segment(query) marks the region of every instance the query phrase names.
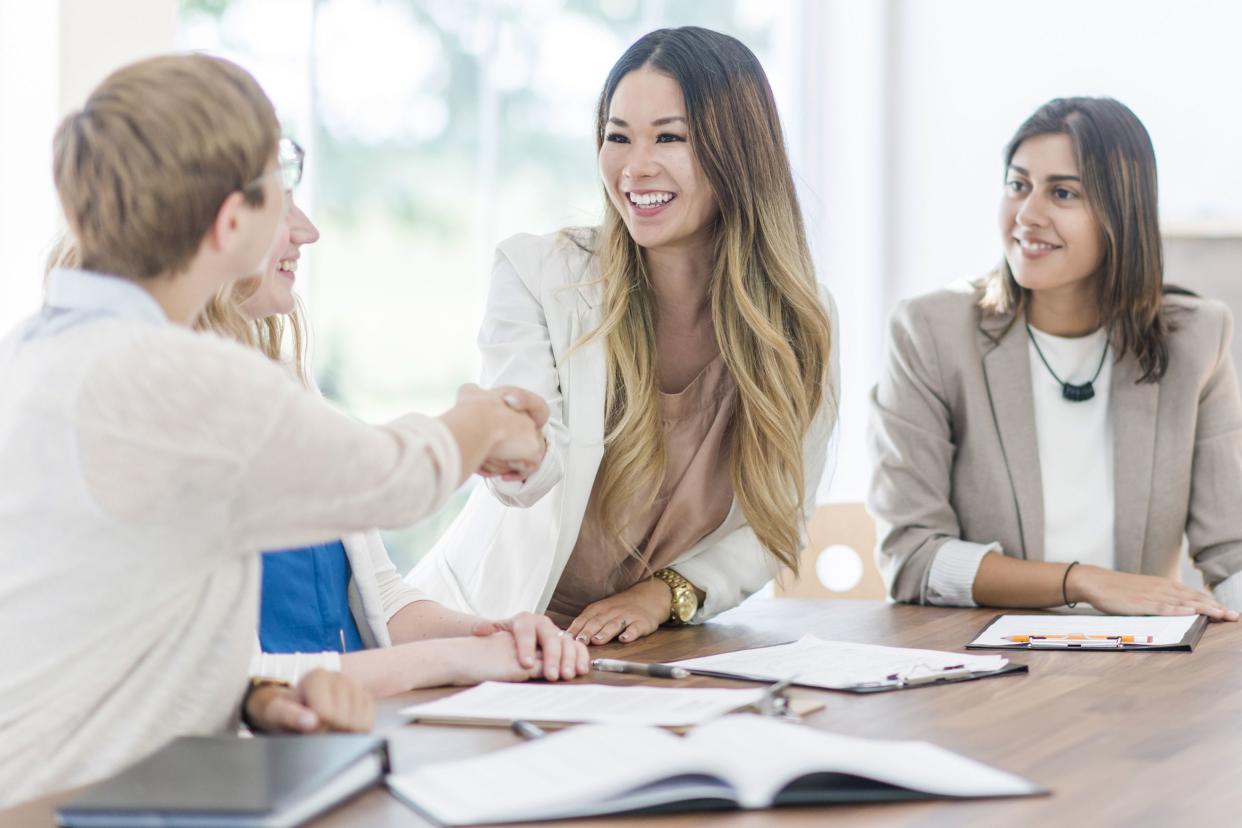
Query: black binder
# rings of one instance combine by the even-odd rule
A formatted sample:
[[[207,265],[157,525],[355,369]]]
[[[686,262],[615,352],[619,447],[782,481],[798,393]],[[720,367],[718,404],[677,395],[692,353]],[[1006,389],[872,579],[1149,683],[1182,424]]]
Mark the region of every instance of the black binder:
[[[280,828],[299,825],[382,781],[388,770],[387,740],[367,735],[329,734],[300,736],[234,737],[183,737],[112,778],[103,781],[57,811],[57,823],[68,828],[113,828],[229,826],[236,828]]]

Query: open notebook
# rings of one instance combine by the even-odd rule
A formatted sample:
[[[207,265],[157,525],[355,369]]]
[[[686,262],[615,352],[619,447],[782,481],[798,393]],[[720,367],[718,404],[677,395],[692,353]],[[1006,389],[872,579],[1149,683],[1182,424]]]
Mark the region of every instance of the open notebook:
[[[409,773],[389,775],[388,786],[395,795],[440,824],[453,826],[555,819],[636,812],[652,813],[695,810],[762,809],[781,805],[921,799],[1025,796],[1046,793],[1034,783],[924,742],[883,741],[836,735],[799,725],[752,716],[726,716],[681,738],[659,729],[616,725],[581,726],[476,758],[428,765]],[[480,796],[480,780],[487,780],[487,795]],[[584,761],[593,771],[583,774]]]

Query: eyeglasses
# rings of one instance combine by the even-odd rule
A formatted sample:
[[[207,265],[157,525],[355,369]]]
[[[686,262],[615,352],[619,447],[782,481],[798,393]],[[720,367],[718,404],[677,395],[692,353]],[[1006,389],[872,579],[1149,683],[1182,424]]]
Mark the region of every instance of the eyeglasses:
[[[280,172],[283,192],[291,192],[302,181],[305,152],[292,138],[282,137],[278,143],[277,162],[279,170],[267,172],[259,176],[247,185],[243,190],[250,190],[262,184],[264,180],[275,172]]]

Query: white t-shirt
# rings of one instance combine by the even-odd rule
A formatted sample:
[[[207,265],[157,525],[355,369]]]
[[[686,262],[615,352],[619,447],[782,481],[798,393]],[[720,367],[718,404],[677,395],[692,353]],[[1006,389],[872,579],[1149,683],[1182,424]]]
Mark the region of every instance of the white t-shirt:
[[[1111,353],[1100,362],[1108,340],[1104,328],[1079,338],[1057,337],[1032,328],[1033,341],[1028,345],[1044,509],[1044,561],[1080,563],[1115,569],[1114,526],[1114,449],[1110,389],[1113,357]],[[1061,386],[1040,359],[1036,343],[1053,370],[1063,381],[1078,385],[1091,380],[1098,368],[1100,374],[1093,384],[1095,395],[1090,400],[1073,402],[1063,398]]]

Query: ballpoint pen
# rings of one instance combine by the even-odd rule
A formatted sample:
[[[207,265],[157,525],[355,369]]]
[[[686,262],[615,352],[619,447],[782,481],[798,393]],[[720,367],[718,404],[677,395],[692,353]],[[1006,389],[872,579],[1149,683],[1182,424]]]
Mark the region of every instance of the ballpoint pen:
[[[532,741],[543,737],[547,735],[546,731],[530,722],[525,720],[514,720],[511,724],[512,731],[524,739]]]
[[[886,680],[902,686],[909,686],[946,680],[971,675],[972,671],[963,664],[958,664],[935,668],[922,668],[927,671],[921,674],[916,674],[917,667],[905,673],[896,673],[886,676]]]
[[[592,669],[603,672],[609,672],[675,679],[682,679],[690,677],[691,672],[685,668],[661,664],[651,664],[610,659],[596,658],[591,663]]]

